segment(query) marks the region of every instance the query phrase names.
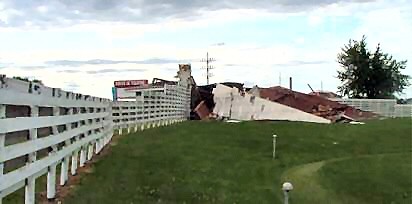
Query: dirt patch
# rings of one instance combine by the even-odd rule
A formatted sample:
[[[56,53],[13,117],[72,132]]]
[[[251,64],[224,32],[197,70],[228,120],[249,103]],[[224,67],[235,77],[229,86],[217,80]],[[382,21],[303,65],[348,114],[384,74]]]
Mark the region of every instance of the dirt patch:
[[[116,145],[121,137],[118,135],[114,135],[110,143],[103,148],[99,154],[94,154],[91,160],[86,162],[84,167],[78,167],[77,170],[76,175],[72,176],[69,170],[69,177],[67,182],[65,186],[60,186],[60,174],[56,175],[57,179],[56,180],[56,198],[52,200],[48,200],[46,191],[40,193],[38,199],[39,203],[44,204],[57,204],[64,203],[64,199],[71,194],[76,187],[80,182],[83,176],[85,176],[88,174],[93,173],[94,169],[94,165],[102,159],[107,155],[111,153],[111,147]]]

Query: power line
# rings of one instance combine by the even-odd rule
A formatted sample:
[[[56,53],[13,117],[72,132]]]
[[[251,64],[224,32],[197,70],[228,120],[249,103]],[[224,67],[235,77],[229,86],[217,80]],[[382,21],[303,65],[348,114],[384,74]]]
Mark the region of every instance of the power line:
[[[209,81],[210,77],[214,76],[213,75],[211,72],[212,69],[214,69],[214,67],[210,65],[210,63],[216,61],[214,58],[209,58],[208,52],[207,51],[206,59],[202,59],[201,62],[206,62],[206,67],[201,67],[204,69],[206,69],[207,85],[209,85]]]

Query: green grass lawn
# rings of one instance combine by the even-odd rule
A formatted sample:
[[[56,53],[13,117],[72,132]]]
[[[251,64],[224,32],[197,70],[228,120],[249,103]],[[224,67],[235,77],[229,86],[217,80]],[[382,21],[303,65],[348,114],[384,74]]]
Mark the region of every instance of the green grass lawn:
[[[282,203],[282,193],[280,189],[282,182],[289,181],[296,187],[291,194],[291,204],[324,203],[390,203],[412,203],[412,120],[407,118],[376,121],[370,121],[363,125],[294,123],[290,122],[252,122],[232,123],[191,121],[167,127],[146,130],[142,132],[122,136],[117,145],[113,146],[111,154],[93,166],[93,173],[84,176],[71,195],[65,199],[64,203],[218,203]],[[276,160],[272,160],[272,134],[278,135]]]

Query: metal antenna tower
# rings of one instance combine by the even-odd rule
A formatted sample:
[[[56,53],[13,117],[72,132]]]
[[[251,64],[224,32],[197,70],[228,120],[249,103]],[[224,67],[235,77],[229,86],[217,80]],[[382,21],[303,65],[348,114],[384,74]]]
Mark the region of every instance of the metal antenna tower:
[[[201,67],[204,69],[206,69],[207,85],[209,85],[209,81],[210,77],[214,76],[213,75],[211,72],[212,69],[214,69],[214,67],[210,65],[210,63],[216,61],[214,58],[209,58],[208,52],[207,51],[206,59],[202,59],[201,62],[206,62],[206,67]]]

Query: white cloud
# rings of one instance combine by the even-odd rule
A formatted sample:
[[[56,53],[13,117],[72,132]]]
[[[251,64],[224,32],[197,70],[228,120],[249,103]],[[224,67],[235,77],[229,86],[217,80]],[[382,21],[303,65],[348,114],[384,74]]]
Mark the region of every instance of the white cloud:
[[[48,11],[48,7],[43,5],[44,6],[39,6],[36,8],[38,12],[39,11],[41,13],[47,13]]]
[[[301,44],[305,43],[305,38],[304,37],[300,37],[295,40],[295,41],[297,44]]]

